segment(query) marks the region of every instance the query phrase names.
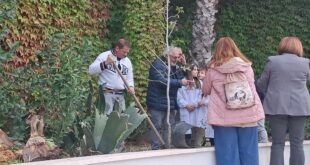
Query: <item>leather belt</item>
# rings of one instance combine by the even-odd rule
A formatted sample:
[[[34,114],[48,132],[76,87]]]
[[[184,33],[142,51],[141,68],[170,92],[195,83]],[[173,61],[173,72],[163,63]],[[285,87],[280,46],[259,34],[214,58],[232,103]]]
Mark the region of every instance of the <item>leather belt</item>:
[[[104,88],[103,91],[105,93],[119,94],[124,94],[125,90],[120,89],[116,89]]]

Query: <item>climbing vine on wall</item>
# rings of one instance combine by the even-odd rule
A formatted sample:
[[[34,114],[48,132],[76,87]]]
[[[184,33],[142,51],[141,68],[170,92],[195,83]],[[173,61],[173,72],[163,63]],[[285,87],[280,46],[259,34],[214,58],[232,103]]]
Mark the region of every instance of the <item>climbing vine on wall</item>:
[[[61,144],[64,136],[73,131],[72,125],[77,114],[82,113],[81,109],[86,98],[87,82],[89,78],[86,72],[90,62],[94,60],[94,56],[98,55],[106,45],[103,39],[107,31],[106,24],[108,17],[108,7],[110,2],[106,0],[1,0],[0,13],[0,51],[1,55],[0,62],[0,103],[0,127],[5,129],[10,136],[20,140],[25,139],[28,134],[24,120],[28,113],[40,109],[45,109],[47,118],[46,119],[46,134],[54,139],[57,143]]]
[[[289,36],[296,36],[300,38],[303,44],[306,57],[310,58],[310,9],[309,11],[310,1],[306,0],[298,0],[294,1],[288,0],[275,0],[271,1],[259,0],[237,1],[233,0],[221,0],[219,6],[219,10],[217,22],[217,38],[224,36],[229,36],[233,38],[243,53],[249,57],[253,62],[254,69],[257,76],[262,72],[265,63],[268,56],[277,54],[276,49],[282,37]]]
[[[162,0],[145,1],[137,0],[132,0],[127,2],[126,7],[126,18],[123,29],[125,33],[128,37],[131,43],[131,50],[129,56],[134,66],[135,83],[138,88],[136,90],[137,95],[142,102],[145,103],[146,95],[146,89],[148,81],[148,71],[149,67],[158,54],[160,56],[164,46],[164,24],[163,19],[164,11],[163,7],[164,1]]]
[[[123,28],[125,19],[126,19],[126,7],[127,1],[125,0],[121,1],[112,1],[109,7],[109,18],[107,22],[107,26],[108,32],[106,36],[106,39],[111,43],[116,42],[114,41],[121,37],[125,37],[126,36]],[[110,46],[109,48],[111,48]]]
[[[88,0],[80,1],[76,0],[70,1],[62,0],[64,1],[27,1],[18,1],[16,4],[17,19],[16,24],[14,24],[9,27],[12,32],[5,37],[4,44],[9,44],[15,41],[19,41],[20,45],[16,52],[16,56],[10,61],[7,62],[17,67],[23,66],[29,62],[29,60],[35,60],[36,56],[36,52],[46,46],[43,41],[56,32],[70,33],[76,36],[77,40],[84,36],[92,36],[103,37],[106,31],[105,24],[104,22],[107,20],[107,12],[106,5],[99,1],[95,0],[90,1]],[[9,22],[5,21],[4,25],[10,25]]]
[[[171,8],[170,13],[170,15],[175,15],[177,16],[175,20],[176,22],[176,26],[172,34],[171,35],[171,44],[175,46],[180,47],[182,48],[183,52],[186,56],[187,60],[190,64],[193,60],[190,53],[190,49],[192,38],[192,29],[194,17],[194,12],[196,8],[196,4],[195,1],[181,0],[171,0],[170,3]],[[183,10],[182,12],[178,12],[177,8],[181,8]]]

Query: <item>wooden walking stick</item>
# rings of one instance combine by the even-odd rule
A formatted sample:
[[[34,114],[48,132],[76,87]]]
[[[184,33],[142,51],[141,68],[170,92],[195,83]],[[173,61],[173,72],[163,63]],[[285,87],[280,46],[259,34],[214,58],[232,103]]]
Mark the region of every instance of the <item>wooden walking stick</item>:
[[[145,114],[146,114],[146,117],[148,122],[151,126],[152,129],[155,133],[157,137],[162,145],[165,145],[165,143],[162,138],[158,131],[155,127],[151,120],[147,114],[144,108],[143,108],[135,94],[133,92],[132,97],[133,95],[134,100],[138,106],[139,109]],[[114,62],[112,63],[114,68],[117,72],[123,81],[127,89],[129,89],[129,85],[125,79],[121,72],[118,68]]]

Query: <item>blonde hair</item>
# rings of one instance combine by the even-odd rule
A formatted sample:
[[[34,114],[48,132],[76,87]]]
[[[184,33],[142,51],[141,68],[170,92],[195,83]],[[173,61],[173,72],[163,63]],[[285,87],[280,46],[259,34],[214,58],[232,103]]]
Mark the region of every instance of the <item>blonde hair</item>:
[[[296,55],[300,57],[304,56],[303,55],[303,47],[301,41],[296,37],[284,37],[279,44],[278,48],[278,52],[280,55],[284,53],[291,53]]]
[[[222,37],[217,43],[216,45],[214,54],[209,64],[209,67],[215,67],[219,66],[223,64],[229,60],[234,57],[240,57],[244,62],[249,63],[251,64],[252,62],[245,57],[239,49],[233,40],[229,37]]]

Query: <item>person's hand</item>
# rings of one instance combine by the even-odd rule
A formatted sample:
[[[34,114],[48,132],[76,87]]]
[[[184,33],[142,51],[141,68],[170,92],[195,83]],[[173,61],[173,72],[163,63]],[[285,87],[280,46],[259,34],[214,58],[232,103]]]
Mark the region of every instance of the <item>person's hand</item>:
[[[106,65],[110,64],[114,62],[113,56],[111,54],[109,55],[108,56],[105,62]]]
[[[204,102],[203,101],[199,101],[198,103],[198,107],[202,107],[206,106]]]
[[[193,80],[188,80],[188,84],[191,88],[192,87],[195,85],[195,81]]]
[[[186,59],[184,54],[182,54],[181,56],[180,54],[179,61],[182,65],[186,65]]]
[[[189,85],[190,81],[185,79],[182,79],[181,82],[182,86],[186,86]]]
[[[132,95],[136,94],[135,93],[134,87],[129,87],[127,90],[128,93]]]
[[[188,104],[187,106],[186,104],[186,109],[190,112],[192,112],[194,110],[194,106],[192,104]]]

